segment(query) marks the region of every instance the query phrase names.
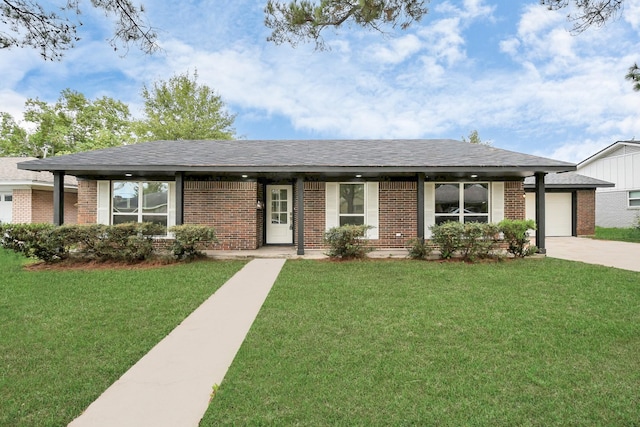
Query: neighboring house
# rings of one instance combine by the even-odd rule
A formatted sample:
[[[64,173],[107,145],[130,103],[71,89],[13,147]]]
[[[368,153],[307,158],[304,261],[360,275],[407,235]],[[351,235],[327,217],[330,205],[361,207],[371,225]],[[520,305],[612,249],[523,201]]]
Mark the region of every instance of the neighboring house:
[[[632,226],[640,213],[640,141],[618,141],[590,157],[579,163],[576,168],[580,174],[614,183],[614,187],[608,188],[599,188],[596,192],[596,225],[604,227],[619,227],[623,228]]]
[[[546,236],[572,236],[591,235],[595,234],[595,196],[597,188],[614,187],[612,183],[581,175],[574,172],[567,172],[563,173],[553,173],[545,176],[545,210]],[[536,219],[536,206],[535,181],[533,177],[525,178],[524,185],[526,193],[526,219]]]
[[[374,248],[403,248],[412,237],[430,237],[429,226],[453,220],[464,222],[498,222],[505,218],[525,219],[524,177],[535,176],[537,194],[544,194],[544,174],[576,170],[574,164],[500,149],[484,145],[450,140],[328,140],[306,141],[157,141],[22,162],[20,169],[53,172],[58,181],[66,174],[78,176],[78,222],[112,224],[128,221],[150,221],[169,226],[183,223],[215,226],[221,249],[255,249],[266,244],[297,245],[299,255],[309,248],[322,248],[324,231],[343,224],[367,224],[373,226],[368,235]],[[53,222],[59,223],[65,210],[57,210]],[[539,212],[544,212],[544,196],[538,200]],[[543,215],[538,227],[544,231]],[[544,238],[537,244],[544,251]]]
[[[53,203],[54,176],[48,172],[38,172],[18,169],[17,163],[36,159],[27,157],[0,157],[0,223],[52,223],[54,210]],[[77,181],[75,177],[71,176],[65,178],[64,193],[66,208],[63,222],[73,224],[77,222]]]

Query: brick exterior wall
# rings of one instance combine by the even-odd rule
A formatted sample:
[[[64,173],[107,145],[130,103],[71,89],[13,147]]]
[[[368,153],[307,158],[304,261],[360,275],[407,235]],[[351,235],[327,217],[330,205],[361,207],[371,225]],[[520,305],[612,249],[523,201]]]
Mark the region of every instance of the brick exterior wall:
[[[304,213],[305,225],[304,238],[305,248],[314,249],[323,248],[323,236],[325,229],[325,182],[304,182]],[[296,228],[296,243],[297,241],[297,226]]]
[[[405,248],[408,240],[417,237],[417,182],[380,182],[379,189],[379,239],[372,242],[374,247],[385,248]],[[395,236],[398,232],[402,236]]]
[[[594,190],[576,190],[577,204],[577,217],[576,232],[578,236],[591,235],[595,235],[595,209],[596,203]]]
[[[258,191],[258,184],[254,182],[187,181],[185,181],[184,186],[184,223],[212,226],[216,229],[216,233],[220,242],[215,249],[238,250],[255,249],[259,247],[261,231],[258,225],[260,216],[255,206],[259,196]]]
[[[504,207],[504,215],[506,219],[518,220],[522,220],[526,219],[526,203],[524,185],[524,181],[507,181],[505,184]]]
[[[53,223],[53,191],[29,189],[15,189],[13,192],[12,215],[12,223]],[[78,193],[65,192],[64,197],[64,224],[76,224],[78,219],[78,210],[77,205],[78,197]]]
[[[254,182],[184,181],[184,222],[188,224],[201,224],[215,227],[221,244],[216,245],[215,249],[236,250],[256,249],[264,244],[264,225],[266,209],[256,209],[256,200],[264,198],[264,184]],[[373,246],[379,248],[404,248],[409,240],[417,236],[417,182],[382,181],[379,187],[379,239],[371,242]],[[325,182],[310,182],[304,182],[305,249],[322,249],[325,226]],[[79,198],[78,207],[78,223],[96,223],[97,211],[97,181],[80,181],[78,189]],[[525,210],[524,188],[522,182],[505,182],[505,218],[525,219]],[[298,242],[297,227],[294,223],[295,236],[293,241]],[[297,200],[294,187],[294,207]],[[298,218],[296,210],[293,218]]]
[[[97,181],[91,180],[79,180],[78,183],[78,209],[77,207],[78,224],[95,224],[97,221]]]

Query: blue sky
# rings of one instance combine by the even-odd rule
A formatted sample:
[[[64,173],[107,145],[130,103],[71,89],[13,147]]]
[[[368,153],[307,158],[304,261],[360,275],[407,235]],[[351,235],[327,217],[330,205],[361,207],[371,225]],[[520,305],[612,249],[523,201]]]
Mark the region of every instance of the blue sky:
[[[245,139],[463,138],[473,130],[496,147],[568,161],[578,162],[618,140],[640,138],[640,96],[624,78],[629,66],[640,61],[640,0],[626,0],[624,14],[601,29],[591,29],[577,36],[570,33],[571,24],[566,20],[567,10],[556,13],[539,6],[538,1],[474,0],[431,1],[429,15],[406,31],[394,30],[384,34],[349,27],[325,33],[329,51],[315,51],[313,45],[277,46],[265,41],[269,33],[263,24],[264,0],[184,0],[177,9],[160,0],[144,1],[150,23],[159,30],[162,52],[149,57],[132,48],[127,55],[113,51],[105,40],[110,37],[110,25],[97,10],[84,10],[82,40],[59,63],[43,62],[35,51],[26,49],[0,50],[0,111],[7,111],[20,121],[27,97],[54,102],[65,87],[82,92],[91,99],[105,95],[128,103],[134,116],[141,115],[141,87],[176,74],[198,71],[199,81],[220,93],[230,112],[236,114],[237,135]]]

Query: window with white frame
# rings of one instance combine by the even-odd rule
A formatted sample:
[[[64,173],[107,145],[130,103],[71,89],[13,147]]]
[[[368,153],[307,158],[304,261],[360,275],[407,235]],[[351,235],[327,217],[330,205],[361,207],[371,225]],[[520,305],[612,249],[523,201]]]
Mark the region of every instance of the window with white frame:
[[[629,207],[640,207],[640,190],[635,190],[637,191],[629,191],[628,196],[628,200]]]
[[[477,183],[435,183],[435,224],[441,224],[450,221],[458,221],[464,223],[474,222],[489,223],[489,183]]]
[[[365,185],[362,183],[341,183],[339,189],[340,193],[339,216],[339,222],[340,226],[347,225],[361,225],[365,224]]]
[[[372,239],[379,239],[378,229],[379,223],[379,182],[372,181],[370,182],[326,182],[325,187],[326,191],[325,196],[325,220],[326,230],[336,227],[348,224],[365,224],[372,227],[367,233],[367,238]]]
[[[169,183],[165,182],[158,182],[114,181],[112,187],[112,201],[111,205],[112,209],[112,224],[118,224],[130,222],[150,222],[167,227],[169,222],[168,220],[169,210],[168,206],[169,196]]]

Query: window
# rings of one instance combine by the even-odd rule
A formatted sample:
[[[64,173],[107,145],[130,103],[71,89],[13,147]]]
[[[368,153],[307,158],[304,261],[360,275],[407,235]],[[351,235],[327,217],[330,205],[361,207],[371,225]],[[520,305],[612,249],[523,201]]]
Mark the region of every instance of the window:
[[[435,224],[441,224],[450,221],[457,221],[465,223],[474,222],[489,223],[489,196],[488,183],[439,183],[435,185]]]
[[[4,201],[7,202],[11,202],[12,200],[12,195],[10,194],[6,194],[4,197]]]
[[[629,191],[629,207],[640,207],[640,191]]]
[[[113,181],[112,209],[112,224],[118,224],[130,222],[152,222],[166,227],[168,224],[168,216],[169,184],[166,182],[145,182]]]
[[[348,224],[365,224],[373,227],[367,231],[367,239],[379,239],[379,234],[378,230],[379,222],[379,182],[373,181],[368,182],[349,182],[345,183],[331,182],[325,182],[325,229],[328,230],[332,228]]]
[[[340,184],[340,190],[339,222],[340,226],[347,225],[361,225],[365,224],[365,185],[360,183],[350,184]]]

